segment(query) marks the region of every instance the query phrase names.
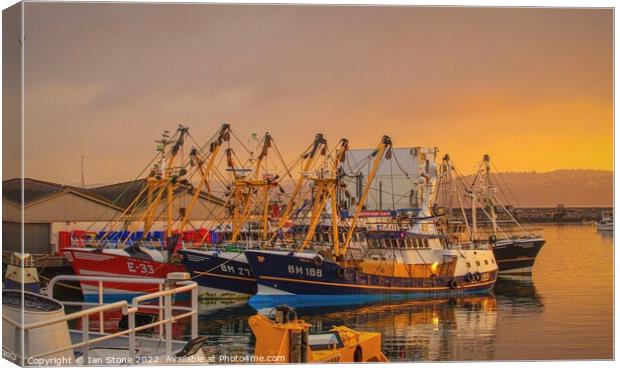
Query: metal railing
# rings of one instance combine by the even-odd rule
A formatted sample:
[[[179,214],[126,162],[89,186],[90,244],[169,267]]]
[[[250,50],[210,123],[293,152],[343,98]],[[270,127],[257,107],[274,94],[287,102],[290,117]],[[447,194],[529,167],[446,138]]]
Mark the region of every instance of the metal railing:
[[[155,278],[150,279],[121,277],[106,277],[61,275],[51,279],[47,292],[50,298],[53,294],[54,285],[60,281],[77,281],[98,282],[99,288],[99,303],[77,302],[60,302],[65,305],[82,306],[95,306],[90,308],[45,321],[35,322],[23,325],[16,321],[3,315],[3,320],[23,331],[24,337],[24,359],[29,358],[35,359],[78,348],[83,348],[83,360],[87,363],[89,356],[89,347],[93,344],[128,335],[129,361],[136,364],[136,333],[154,327],[159,327],[159,335],[165,334],[165,355],[170,358],[172,351],[172,323],[190,317],[191,325],[191,339],[198,337],[198,284],[193,281],[176,281],[171,288],[163,288],[168,280]],[[80,342],[30,356],[29,349],[29,335],[32,330],[61,323],[67,323],[81,318],[82,330],[82,337]],[[159,291],[134,297],[130,303],[124,300],[106,304],[103,303],[103,286],[104,282],[127,282],[143,284],[159,284]],[[128,319],[128,329],[113,333],[107,334],[103,331],[103,313],[119,309]],[[148,309],[158,309],[159,320],[136,328],[135,315],[139,308]],[[90,315],[99,314],[100,332],[103,336],[91,339],[89,327]],[[174,295],[191,292],[191,307],[173,306],[172,299]],[[141,305],[143,301],[158,299],[158,305]],[[173,310],[185,312],[181,314],[173,315]]]

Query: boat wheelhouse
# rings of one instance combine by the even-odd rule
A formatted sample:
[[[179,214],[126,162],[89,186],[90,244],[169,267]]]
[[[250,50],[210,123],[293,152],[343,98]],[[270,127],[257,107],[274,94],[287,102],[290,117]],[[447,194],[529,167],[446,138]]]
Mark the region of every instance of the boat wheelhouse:
[[[603,232],[613,232],[614,228],[613,212],[606,211],[601,214],[601,219],[597,224],[597,230]]]

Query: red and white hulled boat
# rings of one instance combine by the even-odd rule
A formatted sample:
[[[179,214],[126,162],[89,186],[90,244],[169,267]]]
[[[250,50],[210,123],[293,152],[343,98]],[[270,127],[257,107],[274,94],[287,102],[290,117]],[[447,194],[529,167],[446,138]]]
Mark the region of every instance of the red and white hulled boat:
[[[170,272],[185,272],[182,265],[169,262],[166,252],[141,246],[132,246],[130,250],[105,248],[100,250],[96,248],[67,248],[63,250],[63,254],[72,264],[75,274],[81,276],[93,276],[165,278]],[[98,302],[100,290],[105,297],[105,301],[126,300],[140,294],[158,291],[158,284],[135,284],[124,282],[103,282],[100,289],[99,282],[84,281],[80,283],[85,301]]]
[[[167,131],[158,142],[158,159],[145,181],[138,194],[131,198],[131,202],[120,216],[110,223],[88,244],[78,241],[79,246],[73,246],[63,249],[63,253],[71,263],[76,275],[87,276],[145,278],[165,278],[170,272],[185,272],[185,268],[176,255],[176,251],[182,246],[182,235],[188,226],[191,210],[201,193],[209,170],[222,144],[229,140],[230,126],[225,123],[211,141],[204,145],[205,150],[192,149],[188,159],[179,157],[185,137],[189,136],[187,127],[180,126],[171,138]],[[121,282],[99,282],[83,281],[81,286],[84,297],[87,301],[99,301],[99,295],[104,294],[107,301],[115,299],[128,299],[139,294],[157,291],[158,285]],[[191,201],[184,210],[180,219],[175,217],[173,198],[181,190],[192,194]],[[163,221],[165,230],[159,238],[154,241],[148,237],[157,221]],[[199,174],[200,179],[197,185],[191,185],[189,181],[194,174]]]

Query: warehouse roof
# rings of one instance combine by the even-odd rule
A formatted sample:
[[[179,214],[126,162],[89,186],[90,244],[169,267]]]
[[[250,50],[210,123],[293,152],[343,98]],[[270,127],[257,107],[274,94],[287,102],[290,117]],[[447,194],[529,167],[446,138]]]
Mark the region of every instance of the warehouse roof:
[[[82,188],[54,183],[30,178],[24,178],[24,205],[28,205],[34,202],[56,195],[68,192],[103,204],[116,209],[122,209],[127,208],[145,186],[145,179],[131,181],[91,188]],[[3,199],[18,205],[21,203],[21,184],[22,182],[20,178],[15,178],[3,181],[2,187]],[[204,192],[199,195],[204,199],[220,205],[224,205],[224,200]],[[191,187],[181,186],[175,190],[176,194],[186,191],[191,191]]]
[[[88,189],[54,183],[31,178],[23,178],[24,204],[26,206],[49,197],[63,193],[71,193],[100,203],[112,207],[116,209],[120,209],[105,198]],[[22,181],[19,177],[3,181],[2,186],[3,199],[18,205],[21,205],[21,199]]]
[[[89,190],[97,195],[105,198],[110,202],[126,209],[132,202],[143,190],[146,184],[146,179],[140,179],[138,180],[130,181],[107,185],[89,189]],[[204,199],[223,206],[225,202],[221,199],[212,195],[202,191],[200,197]],[[185,192],[193,193],[193,189],[189,186],[180,185],[175,191],[175,194],[179,194]]]

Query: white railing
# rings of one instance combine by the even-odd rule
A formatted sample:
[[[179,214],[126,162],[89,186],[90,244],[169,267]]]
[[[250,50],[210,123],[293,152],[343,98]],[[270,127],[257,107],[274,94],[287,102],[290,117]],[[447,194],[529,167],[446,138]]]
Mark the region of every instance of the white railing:
[[[128,346],[130,361],[136,363],[136,333],[154,327],[159,327],[159,335],[165,334],[165,355],[170,358],[172,351],[172,324],[180,319],[190,318],[191,324],[191,339],[198,337],[198,287],[195,281],[176,281],[171,288],[163,288],[167,280],[155,278],[150,279],[118,277],[107,277],[60,275],[50,281],[47,292],[50,298],[53,294],[54,285],[60,281],[77,281],[98,282],[99,288],[99,303],[77,302],[60,302],[65,305],[82,306],[97,306],[45,321],[34,322],[24,325],[4,315],[3,320],[23,331],[24,337],[24,357],[35,359],[82,347],[84,363],[88,361],[90,345],[123,336],[128,336],[129,342]],[[82,340],[77,343],[30,356],[29,349],[29,335],[31,330],[61,323],[67,323],[81,318],[82,330]],[[104,282],[128,282],[142,284],[159,284],[159,292],[137,296],[132,299],[131,304],[124,300],[111,303],[103,304],[103,286]],[[128,329],[114,333],[104,334],[103,325],[103,313],[119,309],[128,317]],[[135,324],[135,315],[139,308],[148,309],[158,309],[160,318],[156,321],[136,328]],[[175,294],[191,292],[191,307],[172,306],[172,298]],[[89,321],[92,314],[99,314],[100,328],[100,333],[104,335],[96,338],[90,339]],[[158,305],[140,305],[143,301],[158,299]],[[173,310],[178,311],[184,311],[184,314],[172,315]]]

